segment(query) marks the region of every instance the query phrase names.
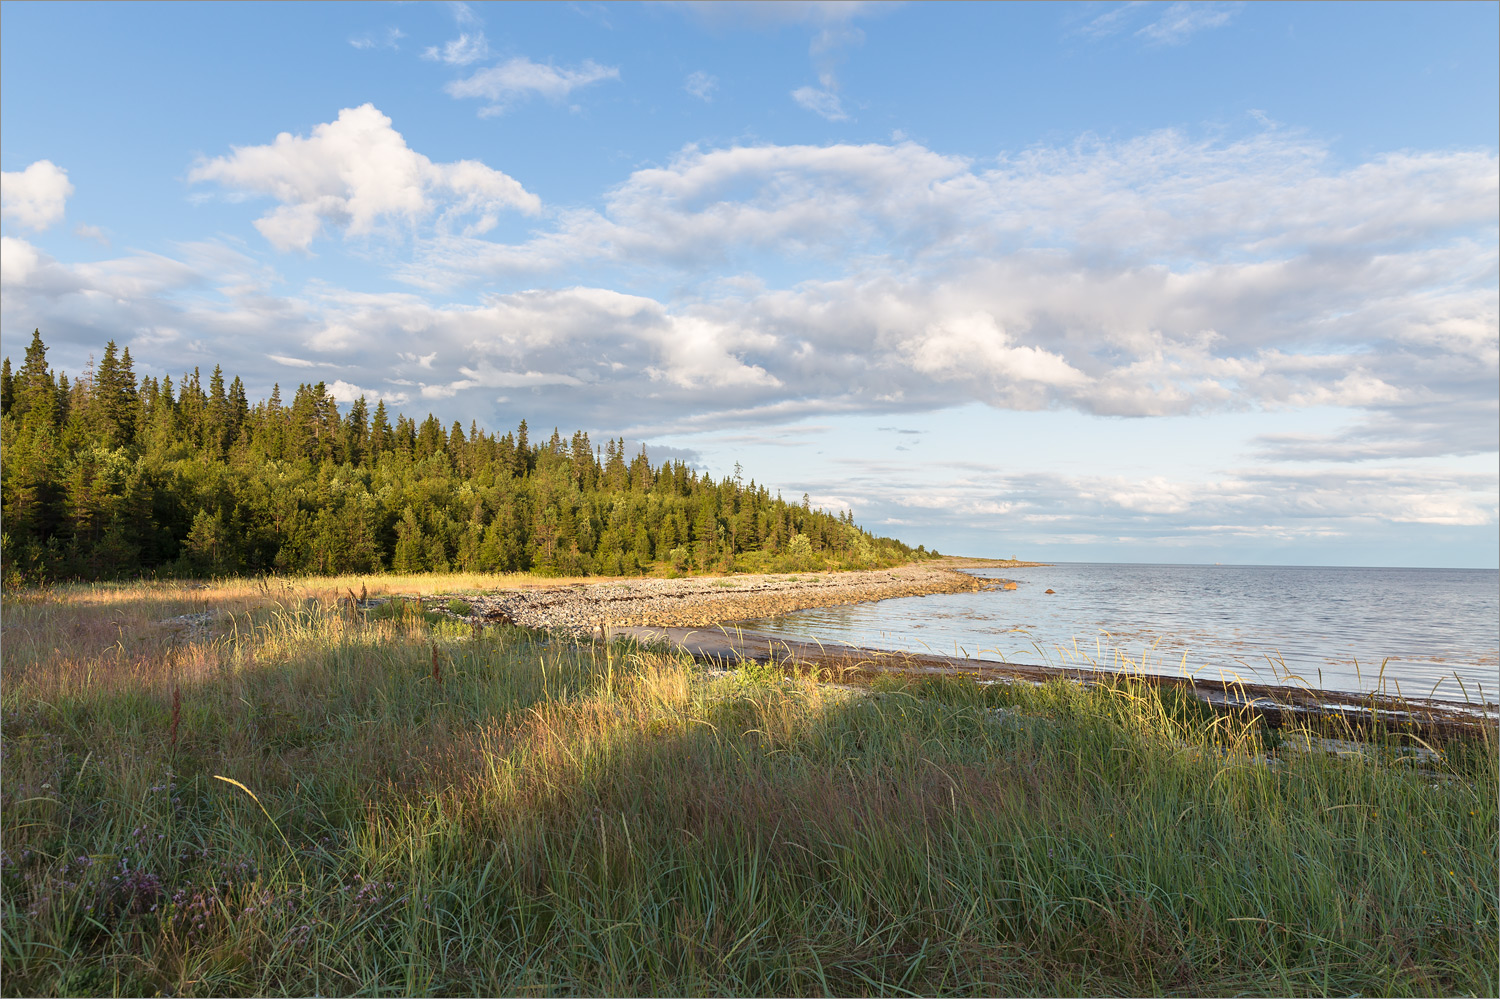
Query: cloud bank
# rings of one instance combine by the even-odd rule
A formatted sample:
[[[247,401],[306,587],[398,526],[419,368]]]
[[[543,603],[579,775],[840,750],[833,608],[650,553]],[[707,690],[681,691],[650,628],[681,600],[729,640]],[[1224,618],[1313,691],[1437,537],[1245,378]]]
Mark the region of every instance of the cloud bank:
[[[640,437],[786,422],[818,414],[921,412],[976,402],[997,410],[1063,409],[1125,419],[1333,406],[1351,417],[1339,432],[1265,435],[1254,442],[1253,464],[1212,485],[1005,478],[1005,488],[955,486],[950,508],[971,517],[1042,518],[1057,494],[1086,515],[1093,497],[1121,516],[1168,518],[1208,510],[1204,531],[1269,524],[1266,506],[1452,527],[1495,522],[1493,496],[1456,472],[1402,464],[1494,454],[1500,434],[1496,208],[1500,169],[1489,151],[1393,152],[1346,164],[1309,136],[1273,127],[1249,135],[1194,137],[1170,129],[1119,141],[1091,137],[975,160],[912,143],[687,147],[665,164],[633,171],[591,205],[547,209],[515,179],[477,160],[436,163],[409,147],[384,114],[365,104],[299,138],[289,134],[194,165],[191,180],[279,203],[253,223],[276,250],[305,250],[328,229],[358,238],[393,230],[403,237],[388,274],[399,289],[370,294],[314,282],[292,291],[255,253],[203,242],[169,256],[136,253],[92,264],[62,264],[19,236],[4,237],[4,305],[8,319],[93,346],[110,336],[128,340],[143,365],[244,348],[236,369],[288,381],[313,375],[364,392],[504,426],[518,409],[535,422],[617,429]],[[536,228],[512,242],[487,238],[501,212],[530,213]],[[61,218],[58,207],[15,209],[17,220]],[[898,512],[910,498],[882,494],[882,508]]]

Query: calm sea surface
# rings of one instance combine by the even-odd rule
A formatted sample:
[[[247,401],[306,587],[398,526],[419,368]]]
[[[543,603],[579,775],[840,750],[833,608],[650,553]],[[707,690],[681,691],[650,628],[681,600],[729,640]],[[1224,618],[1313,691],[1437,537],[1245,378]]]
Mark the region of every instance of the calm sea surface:
[[[1500,676],[1500,575],[1495,570],[1113,564],[1064,563],[1046,567],[969,570],[980,578],[1016,580],[1018,589],[935,595],[809,610],[741,623],[747,628],[783,636],[875,648],[921,651],[983,659],[1145,671],[1364,692],[1384,687],[1387,692],[1452,700],[1495,700]]]

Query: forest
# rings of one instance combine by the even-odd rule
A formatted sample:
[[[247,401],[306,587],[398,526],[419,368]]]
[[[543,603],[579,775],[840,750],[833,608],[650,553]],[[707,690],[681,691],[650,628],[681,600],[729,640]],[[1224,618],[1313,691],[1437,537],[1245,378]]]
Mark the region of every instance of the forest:
[[[652,466],[644,449],[631,456],[622,437],[597,446],[582,432],[533,440],[524,418],[515,431],[497,436],[474,423],[444,427],[431,413],[420,422],[360,397],[342,410],[323,383],[299,385],[288,405],[277,386],[268,399],[251,404],[241,380],[215,367],[205,384],[197,367],[174,384],[169,376],[136,378],[130,353],[109,341],[98,364],[72,379],[48,366],[45,344],[37,330],[17,371],[6,356],[0,372],[0,493],[4,513],[0,552],[7,587],[61,580],[103,580],[161,576],[528,571],[546,575],[623,575],[882,567],[933,553],[863,531],[851,515],[812,509],[807,498],[791,503],[737,474],[716,480],[674,460]]]

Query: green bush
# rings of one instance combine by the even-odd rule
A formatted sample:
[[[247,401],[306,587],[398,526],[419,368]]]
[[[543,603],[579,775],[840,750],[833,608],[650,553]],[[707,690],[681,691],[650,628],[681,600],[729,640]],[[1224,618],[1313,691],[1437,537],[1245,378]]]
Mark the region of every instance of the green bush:
[[[431,625],[438,624],[445,619],[441,612],[425,610],[420,600],[398,597],[394,597],[368,610],[368,615],[371,620],[392,620],[408,622],[421,622]]]

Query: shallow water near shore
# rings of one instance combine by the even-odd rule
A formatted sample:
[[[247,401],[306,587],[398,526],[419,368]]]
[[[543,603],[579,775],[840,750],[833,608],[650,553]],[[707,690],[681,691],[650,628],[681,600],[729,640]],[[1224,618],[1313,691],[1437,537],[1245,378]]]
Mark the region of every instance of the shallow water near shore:
[[[1500,574],[1496,570],[1061,563],[1043,567],[966,569],[978,578],[1015,580],[1018,589],[939,594],[820,608],[737,623],[748,629],[795,639],[1016,662],[1118,669],[1362,693],[1372,691],[1461,702],[1495,701],[1500,681]]]

